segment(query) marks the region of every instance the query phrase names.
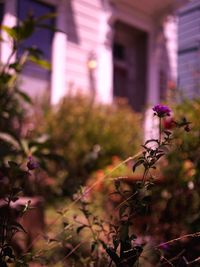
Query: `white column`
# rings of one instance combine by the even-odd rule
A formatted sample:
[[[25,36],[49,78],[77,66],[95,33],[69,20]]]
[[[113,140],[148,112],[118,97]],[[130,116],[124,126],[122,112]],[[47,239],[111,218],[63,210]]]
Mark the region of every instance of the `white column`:
[[[11,27],[15,26],[17,22],[17,18],[16,13],[17,7],[16,9],[17,1],[15,0],[7,0],[9,1],[5,1],[4,14],[3,18],[2,25],[6,26]],[[12,52],[12,43],[11,39],[3,29],[1,35],[3,42],[1,42],[1,62],[3,63],[7,63],[7,61]],[[10,62],[13,62],[15,59],[15,54],[10,60]]]
[[[169,16],[166,21],[165,25],[164,26],[164,33],[166,37],[166,42],[169,57],[171,80],[176,82],[177,80],[177,60],[178,42],[178,37],[177,39],[178,33],[178,18],[173,16]]]
[[[147,97],[147,103],[148,105],[157,104],[159,101],[159,93],[158,74],[158,49],[156,39],[156,35],[154,32],[150,32],[149,35],[148,54],[148,75],[147,82],[148,80]]]
[[[113,99],[113,68],[112,47],[112,37],[113,31],[112,27],[109,23],[110,14],[107,10],[103,10],[101,15],[100,30],[100,43],[98,55],[98,59],[97,80],[97,90],[96,94],[97,100],[106,103],[111,103]]]
[[[54,35],[52,49],[52,66],[51,87],[51,103],[53,104],[57,104],[66,93],[67,88],[66,87],[66,61],[67,43],[66,26],[67,28],[66,13],[67,13],[66,8],[66,0],[60,0],[57,7],[56,28],[62,31],[63,32],[55,32]]]
[[[159,102],[160,97],[159,92],[159,83],[158,70],[158,66],[159,48],[157,44],[157,38],[158,36],[155,31],[153,31],[149,33],[148,55],[148,73],[147,86],[148,84],[147,91],[147,109],[145,114],[144,127],[144,139],[147,140],[156,137],[158,128],[156,127],[158,126],[157,121],[153,115],[152,107],[156,104],[160,103]]]

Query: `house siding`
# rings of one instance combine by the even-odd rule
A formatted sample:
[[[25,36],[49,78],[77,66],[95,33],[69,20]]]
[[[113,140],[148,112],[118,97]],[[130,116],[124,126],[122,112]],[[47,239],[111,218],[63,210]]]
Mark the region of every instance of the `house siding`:
[[[183,94],[183,96],[192,98],[200,94],[200,45],[200,4],[199,0],[193,0],[183,8],[179,11],[178,16],[179,17],[178,24],[178,42],[179,46],[178,51],[178,76],[179,86]]]
[[[93,52],[94,55],[97,51],[99,46],[99,39],[100,19],[102,6],[101,5],[101,1],[97,0],[78,0],[74,1],[68,1],[67,12],[67,39],[68,37],[67,50],[68,52],[66,58],[66,84],[67,90],[70,90],[70,87],[73,87],[73,90],[80,89],[85,92],[89,91],[91,86],[89,77],[89,73],[87,65],[89,58]]]

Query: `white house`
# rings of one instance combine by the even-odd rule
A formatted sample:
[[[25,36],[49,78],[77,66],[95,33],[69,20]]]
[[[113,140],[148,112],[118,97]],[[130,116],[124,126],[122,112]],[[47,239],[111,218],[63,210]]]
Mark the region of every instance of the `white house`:
[[[34,34],[33,38],[27,41],[29,45],[35,44],[44,51],[45,57],[51,61],[52,67],[51,73],[32,66],[24,71],[22,78],[22,87],[32,95],[49,90],[52,104],[58,103],[62,96],[80,90],[92,94],[97,100],[109,103],[118,96],[127,98],[134,109],[139,111],[148,104],[158,103],[164,97],[168,80],[176,79],[176,28],[172,16],[174,11],[185,0],[40,0],[6,0],[0,2],[0,17],[3,25],[13,26],[30,11],[36,16],[51,12],[57,12],[55,20],[48,20],[63,32],[40,31]],[[9,55],[9,42],[2,42],[1,47],[1,61],[5,62]]]

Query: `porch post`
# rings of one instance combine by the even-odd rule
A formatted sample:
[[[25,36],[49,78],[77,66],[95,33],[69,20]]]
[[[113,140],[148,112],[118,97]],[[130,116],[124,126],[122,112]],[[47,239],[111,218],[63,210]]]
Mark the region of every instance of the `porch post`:
[[[109,20],[111,16],[110,11],[108,10],[103,10],[101,16],[100,42],[99,50],[98,55],[98,64],[97,69],[98,67],[97,80],[97,90],[96,94],[97,100],[106,103],[112,103],[113,97],[113,68],[112,47],[112,39],[113,31],[112,26]]]
[[[144,140],[146,140],[155,137],[157,133],[157,121],[153,117],[153,113],[152,109],[153,105],[158,104],[160,99],[159,90],[159,82],[158,71],[159,51],[159,47],[157,42],[158,34],[154,31],[150,31],[149,34],[148,55],[148,77],[147,82],[148,80],[147,101],[147,107],[145,115],[144,128]]]
[[[60,0],[57,5],[56,27],[60,32],[58,31],[54,33],[52,48],[52,64],[51,85],[51,104],[57,104],[65,94],[67,89],[66,86],[66,60],[67,40],[66,29],[67,25],[66,18],[67,9],[66,4],[66,0]]]
[[[10,1],[5,1],[4,12],[2,23],[2,25],[6,26],[11,27],[15,26],[17,22],[17,1],[15,0],[8,0]],[[7,34],[3,29],[1,34],[3,41],[2,43],[1,41],[1,62],[3,63],[7,63],[7,61],[12,52],[12,42]],[[14,56],[9,60],[12,62],[15,60],[16,55],[12,55]]]

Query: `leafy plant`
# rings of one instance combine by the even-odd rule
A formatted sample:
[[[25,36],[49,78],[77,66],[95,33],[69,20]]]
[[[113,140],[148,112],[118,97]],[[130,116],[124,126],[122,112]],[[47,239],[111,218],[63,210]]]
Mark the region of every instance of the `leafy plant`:
[[[35,140],[30,140],[26,133],[25,127],[25,123],[28,108],[33,103],[28,95],[19,88],[18,79],[25,65],[29,61],[33,61],[41,66],[47,67],[47,63],[41,58],[41,53],[32,47],[23,47],[21,56],[15,58],[16,53],[19,48],[23,46],[23,42],[26,38],[30,37],[37,27],[42,27],[41,22],[46,18],[40,17],[36,20],[34,17],[29,16],[24,21],[13,27],[1,26],[2,30],[6,32],[10,40],[12,48],[6,62],[0,64],[0,125],[1,129],[0,136],[0,144],[1,148],[0,155],[0,265],[5,267],[14,262],[21,266],[27,266],[23,260],[18,258],[15,250],[13,241],[16,233],[22,231],[27,232],[19,222],[19,218],[29,209],[30,203],[28,200],[18,211],[14,206],[21,196],[30,192],[30,188],[31,172],[38,167],[38,163],[31,155],[38,150],[41,144]],[[13,62],[13,58],[16,60]]]
[[[128,267],[139,266],[140,259],[143,254],[145,243],[137,243],[137,238],[136,234],[130,234],[131,226],[132,224],[134,227],[134,221],[138,216],[143,214],[145,215],[149,214],[150,204],[151,203],[152,187],[154,183],[154,177],[152,174],[151,170],[156,169],[157,162],[164,156],[173,142],[174,138],[171,131],[162,128],[162,120],[170,115],[171,111],[167,106],[157,105],[153,108],[154,114],[159,119],[159,129],[158,138],[151,139],[146,141],[143,146],[143,151],[133,166],[133,173],[140,166],[142,166],[144,171],[140,181],[131,186],[127,189],[122,187],[120,179],[115,181],[116,191],[113,193],[121,196],[121,202],[118,206],[118,223],[115,227],[115,232],[113,235],[113,245],[109,247],[107,245],[106,251],[109,256],[116,267]],[[173,123],[177,128],[183,127],[187,132],[189,123],[185,118],[179,122],[174,120]],[[165,259],[167,263],[171,263],[166,258],[162,258],[162,254],[156,247],[154,253],[159,255],[157,265],[161,259]]]
[[[63,189],[65,193],[72,194],[79,185],[84,183],[88,177],[93,171],[105,166],[111,162],[113,156],[117,155],[123,158],[130,156],[134,153],[139,146],[139,142],[141,137],[140,130],[139,116],[132,111],[129,107],[124,104],[116,106],[92,103],[90,98],[82,95],[73,96],[67,95],[57,107],[46,109],[43,116],[38,117],[44,122],[40,126],[39,133],[46,133],[49,137],[49,149],[60,155],[62,155],[65,161],[59,166],[51,166],[51,174],[58,177],[60,172],[60,179],[64,179]],[[65,168],[65,173],[60,171]]]

